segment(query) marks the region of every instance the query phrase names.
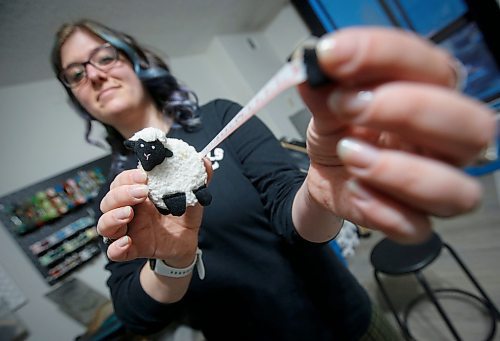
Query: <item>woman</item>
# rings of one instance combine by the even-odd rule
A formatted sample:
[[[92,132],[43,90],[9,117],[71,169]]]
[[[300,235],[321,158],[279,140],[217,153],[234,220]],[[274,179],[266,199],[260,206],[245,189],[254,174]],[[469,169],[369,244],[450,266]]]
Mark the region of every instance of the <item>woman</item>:
[[[458,81],[453,60],[446,53],[410,34],[382,29],[350,29],[323,38],[316,47],[321,70],[337,82],[316,90],[303,83],[298,89],[313,115],[308,131],[308,152],[312,165],[305,177],[292,164],[268,129],[256,118],[252,118],[220,145],[223,158],[213,173],[209,184],[214,201],[206,208],[190,207],[182,217],[161,216],[147,197],[146,175],[135,169],[138,160],[123,150],[122,142],[144,127],[159,127],[171,137],[183,139],[200,151],[240,109],[240,105],[224,100],[216,100],[199,107],[190,91],[181,87],[161,60],[142,48],[130,37],[88,20],[61,27],[53,51],[53,68],[82,115],[105,125],[115,158],[108,187],[100,204],[103,213],[98,222],[98,232],[113,241],[107,249],[111,274],[108,282],[117,314],[127,327],[139,334],[156,332],[175,320],[182,320],[203,331],[208,340],[340,340],[373,339],[390,339],[391,331],[378,319],[366,293],[335,256],[327,244],[339,231],[343,218],[382,231],[391,238],[405,242],[417,242],[425,239],[431,231],[429,217],[456,215],[472,209],[480,199],[480,185],[453,167],[470,162],[494,135],[493,115],[487,108],[453,90]],[[206,273],[204,280],[192,275],[191,269],[197,259],[197,248],[202,249]],[[182,278],[160,275],[156,265],[185,270]],[[147,262],[148,258],[157,260],[152,268]]]

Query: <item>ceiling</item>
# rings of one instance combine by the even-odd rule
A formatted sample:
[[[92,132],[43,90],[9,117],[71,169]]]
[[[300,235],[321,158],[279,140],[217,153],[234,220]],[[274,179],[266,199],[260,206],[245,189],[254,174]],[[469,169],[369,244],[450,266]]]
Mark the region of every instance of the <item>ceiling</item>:
[[[188,54],[195,54],[204,51],[214,35],[258,31],[263,29],[289,0],[110,0],[0,0],[0,87],[52,78],[49,56],[55,31],[62,23],[82,18],[93,19],[130,34],[146,45],[166,47],[161,50],[170,57],[177,57]]]

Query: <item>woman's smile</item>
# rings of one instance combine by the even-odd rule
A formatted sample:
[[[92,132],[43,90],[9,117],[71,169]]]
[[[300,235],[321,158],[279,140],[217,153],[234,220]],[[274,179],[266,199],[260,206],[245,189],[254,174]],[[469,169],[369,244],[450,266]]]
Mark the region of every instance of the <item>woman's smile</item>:
[[[99,92],[97,97],[97,101],[99,101],[99,102],[108,98],[113,95],[114,92],[120,87],[116,86],[112,86],[104,89]]]

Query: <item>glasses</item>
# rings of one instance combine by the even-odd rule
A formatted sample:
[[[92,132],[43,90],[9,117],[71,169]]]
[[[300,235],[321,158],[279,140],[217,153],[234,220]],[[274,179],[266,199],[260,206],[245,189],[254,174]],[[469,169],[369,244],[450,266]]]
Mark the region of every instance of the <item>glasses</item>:
[[[68,87],[73,88],[83,84],[87,79],[86,65],[89,64],[102,71],[107,71],[112,67],[119,58],[118,51],[113,46],[107,43],[93,50],[89,57],[88,61],[81,63],[75,63],[71,64],[61,71],[58,78]]]

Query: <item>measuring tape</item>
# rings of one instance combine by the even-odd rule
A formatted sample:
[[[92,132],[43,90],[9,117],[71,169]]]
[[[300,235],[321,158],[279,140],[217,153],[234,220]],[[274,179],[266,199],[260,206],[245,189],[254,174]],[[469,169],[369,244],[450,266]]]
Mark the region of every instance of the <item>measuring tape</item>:
[[[291,87],[299,84],[305,81],[308,76],[306,66],[302,60],[293,60],[284,65],[259,91],[238,113],[215,137],[199,154],[204,157],[238,128],[273,99],[282,92]]]

